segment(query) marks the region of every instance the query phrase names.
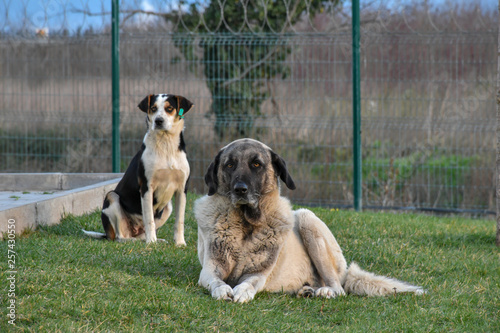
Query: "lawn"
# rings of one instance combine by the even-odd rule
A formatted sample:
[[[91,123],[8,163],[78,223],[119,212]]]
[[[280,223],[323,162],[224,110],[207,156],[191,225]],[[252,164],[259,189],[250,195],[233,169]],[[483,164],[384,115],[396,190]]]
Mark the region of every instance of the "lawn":
[[[429,291],[425,296],[403,295],[384,297],[362,297],[350,295],[331,300],[317,299],[298,299],[290,295],[261,293],[249,304],[236,304],[213,300],[205,290],[197,285],[200,268],[196,252],[197,227],[191,209],[194,198],[191,194],[188,199],[186,229],[187,248],[176,248],[173,244],[172,225],[170,221],[159,230],[158,236],[169,242],[150,245],[141,242],[119,243],[90,239],[83,236],[79,229],[102,231],[99,212],[77,217],[67,216],[60,225],[42,228],[17,237],[15,245],[16,256],[16,327],[19,332],[99,332],[103,331],[136,332],[156,331],[169,332],[379,332],[500,332],[500,252],[494,245],[495,224],[493,220],[370,212],[362,213],[314,208],[315,213],[327,223],[340,244],[348,261],[356,261],[365,269],[423,286]],[[7,316],[8,288],[7,241],[0,241],[0,250],[6,258],[0,262],[2,286],[0,332],[13,331]]]

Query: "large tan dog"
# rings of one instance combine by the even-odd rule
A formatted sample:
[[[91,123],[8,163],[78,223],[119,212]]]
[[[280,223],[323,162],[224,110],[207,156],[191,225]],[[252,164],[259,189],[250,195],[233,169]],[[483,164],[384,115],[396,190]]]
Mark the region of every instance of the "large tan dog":
[[[242,139],[233,142],[221,149],[209,167],[205,177],[210,193],[195,202],[194,212],[198,223],[198,253],[202,268],[198,284],[208,289],[214,298],[237,302],[246,302],[252,300],[257,292],[262,291],[294,293],[304,297],[316,296],[330,298],[349,293],[361,295],[385,295],[403,292],[424,293],[424,289],[400,281],[366,272],[353,263],[348,268],[340,247],[328,227],[313,213],[306,209],[292,210],[289,200],[280,196],[278,177],[291,189],[295,189],[295,185],[287,170],[284,160],[263,143],[250,139]]]

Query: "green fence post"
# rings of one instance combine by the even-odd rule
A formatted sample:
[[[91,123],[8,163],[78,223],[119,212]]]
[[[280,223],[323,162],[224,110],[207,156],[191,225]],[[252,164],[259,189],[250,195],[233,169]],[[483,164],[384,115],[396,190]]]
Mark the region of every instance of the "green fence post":
[[[120,103],[119,66],[119,0],[112,0],[112,45],[111,43],[112,63],[112,171],[116,173],[120,172],[120,135],[119,131],[120,127]]]
[[[352,0],[352,46],[353,62],[352,66],[353,72],[353,150],[353,183],[354,205],[354,209],[359,212],[362,208],[362,169],[361,146],[361,120],[360,97],[360,12],[359,0]]]

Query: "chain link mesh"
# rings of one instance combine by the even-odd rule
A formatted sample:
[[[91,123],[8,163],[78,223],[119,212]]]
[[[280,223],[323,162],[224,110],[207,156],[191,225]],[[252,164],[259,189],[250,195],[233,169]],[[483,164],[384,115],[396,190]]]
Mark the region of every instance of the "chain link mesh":
[[[122,1],[120,46],[122,171],[138,148],[145,131],[143,115],[135,106],[146,94],[164,92],[184,95],[195,103],[195,108],[186,115],[186,138],[192,173],[192,190],[204,194],[203,174],[219,148],[232,139],[248,136],[265,141],[285,158],[298,185],[298,190],[284,193],[297,203],[330,206],[348,206],[352,204],[352,132],[350,3],[303,1],[299,5],[295,0],[272,1],[281,4],[277,20],[269,0],[235,2],[238,8],[228,7],[229,1],[200,2]],[[495,83],[497,36],[497,11],[476,5],[435,8],[426,0],[412,6],[402,1],[374,1],[363,6],[361,43],[363,176],[363,201],[365,207],[408,207],[481,211],[494,210],[495,108]],[[3,1],[0,10],[0,172],[111,172],[111,107],[110,2],[97,0],[67,1]],[[235,19],[230,10],[240,10],[242,14]]]

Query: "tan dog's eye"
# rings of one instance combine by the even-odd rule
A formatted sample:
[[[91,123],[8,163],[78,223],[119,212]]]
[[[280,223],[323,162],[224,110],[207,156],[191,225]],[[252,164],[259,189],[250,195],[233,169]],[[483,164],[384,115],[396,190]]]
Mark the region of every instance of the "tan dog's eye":
[[[151,106],[151,108],[150,108],[152,112],[156,112],[157,111],[157,107],[155,106]]]
[[[174,108],[172,107],[167,107],[166,111],[169,113],[172,113],[174,110]]]

